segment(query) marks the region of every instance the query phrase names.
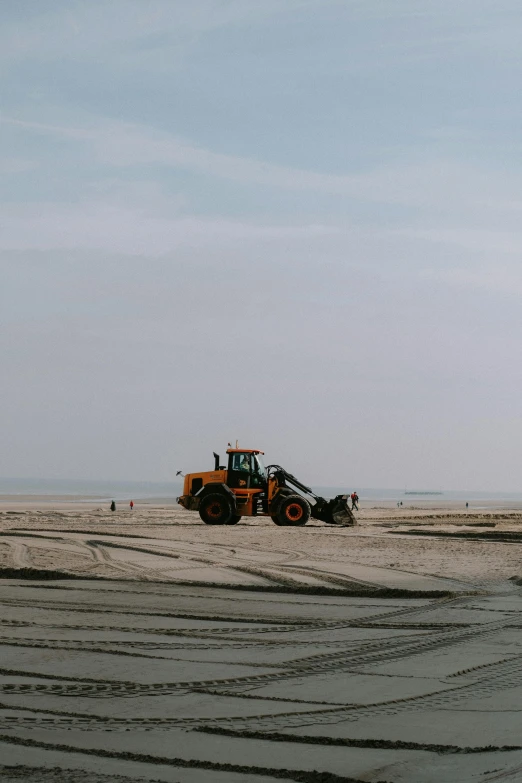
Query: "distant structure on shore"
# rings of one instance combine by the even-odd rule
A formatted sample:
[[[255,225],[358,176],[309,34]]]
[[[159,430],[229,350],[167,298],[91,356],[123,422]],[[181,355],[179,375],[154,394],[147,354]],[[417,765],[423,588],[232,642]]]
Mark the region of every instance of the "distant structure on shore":
[[[404,495],[425,496],[442,495],[445,494],[441,491],[405,491]]]

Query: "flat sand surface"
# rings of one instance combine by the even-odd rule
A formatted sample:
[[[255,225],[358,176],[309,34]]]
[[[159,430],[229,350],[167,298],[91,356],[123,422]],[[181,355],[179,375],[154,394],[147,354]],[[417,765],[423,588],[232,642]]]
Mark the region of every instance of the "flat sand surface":
[[[258,783],[279,780],[325,783],[354,780],[376,783],[478,783],[522,781],[522,511],[512,508],[465,509],[431,501],[398,509],[390,504],[363,504],[356,528],[338,528],[313,521],[304,528],[279,528],[266,519],[243,519],[234,527],[207,527],[195,513],[150,503],[114,512],[79,499],[2,497],[0,507],[0,780],[36,783],[96,783],[140,781]]]

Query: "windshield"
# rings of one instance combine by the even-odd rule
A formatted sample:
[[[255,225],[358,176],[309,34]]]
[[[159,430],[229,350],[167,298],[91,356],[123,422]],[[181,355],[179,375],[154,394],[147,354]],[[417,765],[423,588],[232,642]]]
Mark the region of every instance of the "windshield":
[[[253,461],[253,471],[264,478],[266,478],[266,469],[263,462],[261,455],[255,454]]]

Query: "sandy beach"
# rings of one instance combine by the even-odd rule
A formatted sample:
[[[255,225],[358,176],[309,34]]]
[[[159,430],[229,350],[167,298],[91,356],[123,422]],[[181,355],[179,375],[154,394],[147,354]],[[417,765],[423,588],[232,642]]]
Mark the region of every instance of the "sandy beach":
[[[272,780],[413,783],[521,780],[522,624],[520,618],[522,586],[522,511],[510,507],[471,509],[433,502],[398,509],[391,504],[363,503],[356,528],[335,528],[314,521],[303,528],[279,528],[265,519],[245,519],[234,527],[206,527],[196,514],[151,502],[115,512],[84,499],[4,497],[0,499],[0,725],[0,777],[6,781],[156,781],[264,783]]]

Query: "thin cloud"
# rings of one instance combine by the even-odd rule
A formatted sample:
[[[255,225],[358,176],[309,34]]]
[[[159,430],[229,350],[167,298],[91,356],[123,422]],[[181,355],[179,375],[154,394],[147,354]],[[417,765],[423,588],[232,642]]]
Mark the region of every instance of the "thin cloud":
[[[1,122],[21,127],[32,132],[58,136],[84,143],[98,162],[114,168],[161,164],[165,167],[188,170],[212,177],[248,185],[260,185],[281,189],[342,196],[363,201],[412,206],[455,203],[477,202],[479,192],[486,184],[491,192],[490,174],[484,170],[450,160],[427,160],[421,163],[410,162],[381,166],[360,174],[334,174],[284,166],[241,156],[220,153],[197,145],[173,135],[164,133],[148,126],[95,118],[87,127],[51,124],[4,117]],[[515,187],[508,198],[513,199],[516,192]]]
[[[159,36],[163,42],[162,48],[172,56],[174,48],[186,52],[201,35],[225,27],[259,24],[268,18],[330,4],[336,0],[285,0],[284,5],[278,0],[228,0],[218,3],[213,0],[200,0],[196,3],[189,3],[178,0],[151,0],[146,4],[138,0],[115,0],[109,4],[100,0],[81,0],[73,5],[68,2],[58,3],[52,11],[44,5],[36,4],[17,19],[3,25],[0,34],[0,60],[5,64],[15,64],[26,59],[45,62],[66,58],[90,60],[97,59],[101,52],[122,58],[122,48],[134,51],[134,61],[148,59],[139,53],[140,44],[149,43]]]
[[[139,189],[132,185],[128,190],[121,188],[114,194],[95,194],[77,203],[31,203],[4,205],[0,208],[0,250],[10,250],[79,249],[137,256],[159,256],[179,250],[193,250],[212,247],[230,248],[247,247],[251,249],[256,243],[268,243],[272,245],[297,243],[301,248],[318,238],[339,235],[338,229],[316,223],[309,225],[274,225],[243,221],[189,216],[178,213],[184,201],[161,196],[152,186]]]

